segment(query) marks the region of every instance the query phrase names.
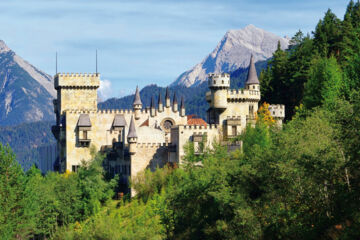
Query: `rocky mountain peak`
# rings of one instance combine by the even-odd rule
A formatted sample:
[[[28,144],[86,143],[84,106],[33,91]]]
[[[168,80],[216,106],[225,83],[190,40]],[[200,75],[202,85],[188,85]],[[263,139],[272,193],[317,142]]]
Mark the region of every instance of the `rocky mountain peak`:
[[[244,68],[249,66],[250,58],[253,54],[255,62],[261,60],[265,60],[271,57],[274,51],[276,50],[278,41],[279,41],[283,49],[287,48],[289,44],[289,39],[283,38],[250,24],[242,29],[227,31],[224,36],[213,51],[200,63],[196,65],[190,70],[180,75],[172,85],[182,85],[187,87],[199,85],[206,80],[208,73],[213,73],[226,72],[230,73],[240,68],[240,67]]]
[[[7,46],[3,40],[0,40],[0,53],[11,51],[11,49]]]

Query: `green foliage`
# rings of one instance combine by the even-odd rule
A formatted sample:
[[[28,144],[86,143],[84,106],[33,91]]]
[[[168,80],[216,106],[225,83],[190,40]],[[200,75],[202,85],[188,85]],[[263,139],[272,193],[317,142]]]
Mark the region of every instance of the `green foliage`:
[[[77,222],[65,228],[59,230],[52,239],[106,239],[110,240],[123,239],[151,239],[155,240],[160,239],[165,239],[165,229],[160,221],[160,217],[156,212],[151,202],[145,204],[140,201],[134,200],[130,203],[122,204],[118,207],[111,205],[103,209],[103,211],[82,223]]]
[[[0,239],[9,239],[14,238],[17,233],[22,230],[25,219],[23,219],[24,214],[24,210],[23,206],[24,202],[23,196],[24,184],[24,174],[19,164],[16,162],[14,153],[11,150],[9,146],[3,146],[0,142]]]
[[[114,179],[109,182],[105,180],[102,165],[103,156],[97,154],[93,156],[93,160],[89,163],[85,164],[80,168],[78,173],[68,173],[62,174],[51,172],[45,176],[41,175],[40,170],[34,166],[24,174],[14,155],[9,147],[3,147],[0,143],[0,239],[27,238],[32,238],[43,239],[52,235],[58,227],[73,223],[77,221],[81,221],[99,212],[102,205],[104,205],[112,198],[117,179]]]
[[[310,109],[314,107],[319,106],[324,103],[327,105],[331,105],[335,100],[341,96],[341,91],[345,89],[343,89],[343,78],[342,71],[337,63],[336,59],[333,57],[329,58],[324,58],[314,59],[311,67],[309,71],[309,78],[305,86],[305,95],[303,100],[305,107]]]

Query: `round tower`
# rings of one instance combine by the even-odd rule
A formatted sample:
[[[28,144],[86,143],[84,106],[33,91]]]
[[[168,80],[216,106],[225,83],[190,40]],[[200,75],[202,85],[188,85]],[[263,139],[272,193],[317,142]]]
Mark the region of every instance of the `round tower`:
[[[208,85],[211,92],[211,101],[210,105],[212,108],[225,109],[227,108],[227,94],[228,90],[230,87],[230,75],[226,73],[219,74],[211,73],[213,74],[209,74],[208,81]]]
[[[142,103],[141,101],[138,86],[136,89],[133,105],[133,109],[135,114],[135,118],[137,121],[140,117],[140,113],[142,108]]]
[[[129,145],[129,153],[133,155],[134,154],[136,153],[136,149],[137,139],[138,138],[136,133],[135,126],[134,118],[132,116],[129,128],[129,130],[127,138]]]

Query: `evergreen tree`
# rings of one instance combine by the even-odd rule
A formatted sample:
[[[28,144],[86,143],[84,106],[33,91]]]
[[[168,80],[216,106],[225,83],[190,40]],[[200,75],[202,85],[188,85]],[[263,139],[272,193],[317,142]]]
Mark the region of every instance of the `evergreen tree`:
[[[14,154],[9,146],[3,146],[0,142],[0,239],[11,239],[21,235],[26,219],[24,219],[24,203],[23,199],[24,183],[24,174],[20,166],[17,162]]]

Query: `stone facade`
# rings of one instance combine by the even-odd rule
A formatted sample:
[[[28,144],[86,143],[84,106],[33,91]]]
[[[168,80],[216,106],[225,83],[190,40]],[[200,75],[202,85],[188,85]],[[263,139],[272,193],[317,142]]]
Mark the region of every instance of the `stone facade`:
[[[138,88],[136,91],[132,110],[97,110],[97,90],[100,85],[100,74],[56,74],[54,83],[58,98],[54,102],[54,109],[57,121],[52,130],[58,142],[60,171],[76,171],[82,161],[87,161],[91,159],[90,149],[93,148],[107,155],[104,166],[109,173],[113,175],[117,174],[121,176],[121,182],[126,189],[129,179],[134,177],[141,171],[147,168],[152,170],[170,163],[182,164],[184,153],[184,145],[189,141],[193,142],[195,153],[201,154],[201,146],[211,147],[214,141],[225,143],[229,139],[237,136],[244,130],[247,124],[254,122],[260,99],[260,86],[257,76],[253,60],[252,58],[245,89],[230,90],[230,74],[210,74],[208,82],[210,91],[205,96],[210,106],[207,113],[208,117],[207,122],[185,115],[185,107],[183,98],[179,108],[176,95],[171,102],[169,90],[167,88],[164,105],[160,94],[158,100],[158,108],[155,108],[153,97],[150,108],[144,110]],[[280,125],[284,117],[285,109],[284,105],[271,105],[269,109]],[[190,125],[194,123],[204,122],[200,125]]]

